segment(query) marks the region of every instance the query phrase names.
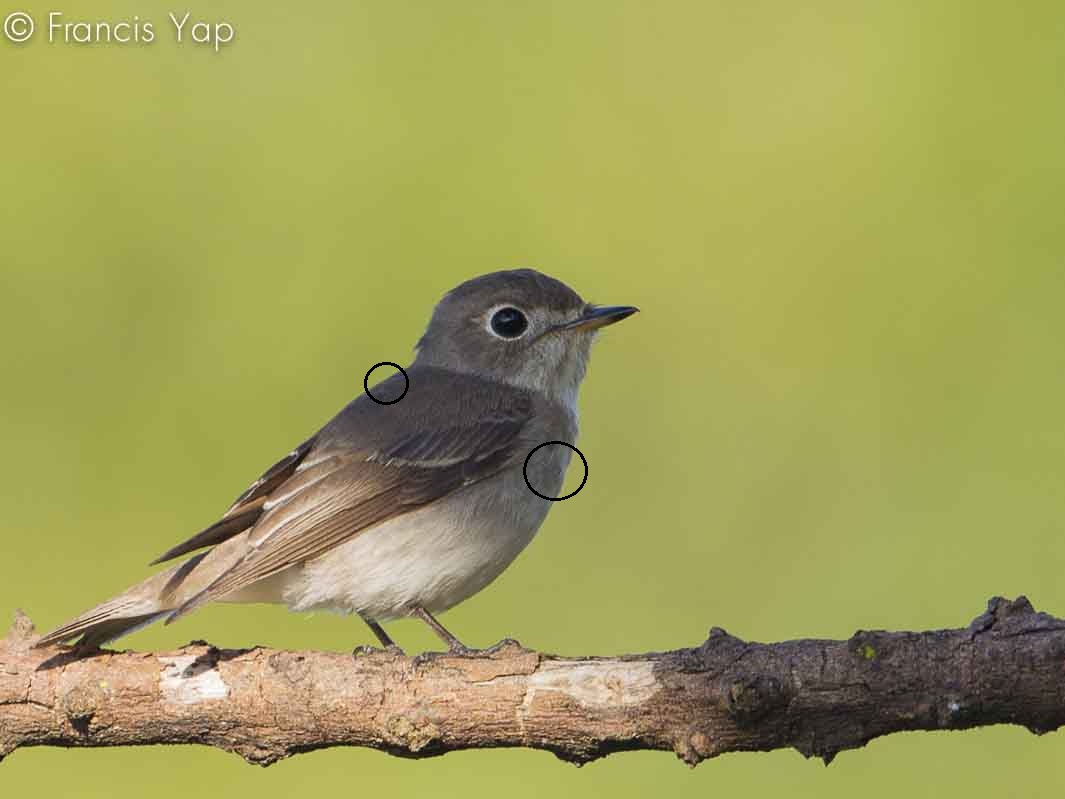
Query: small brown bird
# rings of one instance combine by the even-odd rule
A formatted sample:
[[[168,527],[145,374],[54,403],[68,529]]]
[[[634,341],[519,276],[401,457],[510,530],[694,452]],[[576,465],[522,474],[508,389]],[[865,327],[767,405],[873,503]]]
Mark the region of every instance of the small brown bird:
[[[426,621],[454,652],[466,648],[433,617],[481,590],[504,571],[538,531],[562,484],[572,451],[559,445],[536,448],[547,441],[573,442],[577,434],[577,397],[596,329],[634,314],[633,306],[591,306],[564,283],[529,269],[482,275],[455,288],[437,304],[412,365],[358,396],[320,430],[271,467],[240,496],[218,522],[161,555],[155,563],[199,552],[86,612],[38,640],[41,647],[80,637],[79,646],[94,647],[160,619],[170,622],[211,601],[280,603],[295,611],[327,609],[360,614],[384,646],[396,647],[379,622],[413,615]]]

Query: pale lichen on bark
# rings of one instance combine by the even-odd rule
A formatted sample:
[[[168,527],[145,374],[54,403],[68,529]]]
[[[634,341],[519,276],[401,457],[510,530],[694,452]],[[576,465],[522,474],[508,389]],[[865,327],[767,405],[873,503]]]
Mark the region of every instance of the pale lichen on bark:
[[[0,758],[23,746],[96,746],[203,743],[221,748],[263,765],[299,752],[340,745],[368,746],[408,757],[424,757],[466,748],[527,747],[547,750],[578,764],[618,751],[640,749],[672,751],[690,765],[726,752],[791,747],[829,762],[841,750],[860,747],[873,738],[901,730],[958,729],[1001,723],[1019,724],[1041,734],[1065,724],[1065,622],[1034,610],[1023,596],[1013,602],[998,598],[967,628],[921,632],[860,631],[846,641],[804,639],[770,644],[745,642],[715,627],[702,645],[693,648],[631,656],[566,658],[530,651],[511,641],[472,656],[433,654],[410,658],[387,652],[363,654],[269,650],[221,650],[198,641],[171,653],[101,652],[82,654],[58,648],[35,650],[33,625],[21,613],[0,645]]]

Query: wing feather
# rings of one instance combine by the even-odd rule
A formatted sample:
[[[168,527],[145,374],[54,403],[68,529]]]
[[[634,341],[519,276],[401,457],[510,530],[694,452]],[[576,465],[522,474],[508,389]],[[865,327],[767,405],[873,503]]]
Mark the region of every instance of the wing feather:
[[[304,442],[272,466],[257,480],[238,497],[219,521],[170,549],[154,560],[150,565],[156,565],[204,547],[217,545],[253,526],[262,515],[267,498],[272,492],[291,478],[314,444],[314,437]]]

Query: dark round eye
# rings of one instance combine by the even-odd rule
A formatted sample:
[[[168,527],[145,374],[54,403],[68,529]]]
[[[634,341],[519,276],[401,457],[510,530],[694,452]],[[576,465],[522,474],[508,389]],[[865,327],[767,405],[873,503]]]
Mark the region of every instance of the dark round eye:
[[[490,325],[493,332],[502,338],[513,339],[520,337],[527,330],[528,324],[526,316],[516,308],[508,306],[497,310],[491,318]]]

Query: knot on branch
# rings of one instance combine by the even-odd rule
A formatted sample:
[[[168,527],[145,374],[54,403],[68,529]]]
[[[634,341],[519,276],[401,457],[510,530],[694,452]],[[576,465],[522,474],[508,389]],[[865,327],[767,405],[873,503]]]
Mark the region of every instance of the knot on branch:
[[[772,675],[762,673],[751,675],[745,674],[739,677],[728,686],[726,693],[727,714],[740,725],[748,726],[763,719],[771,712],[786,705],[789,698],[779,679]]]
[[[1038,627],[1049,622],[1052,629],[1060,629],[1060,622],[1045,614],[1036,612],[1031,603],[1026,596],[1021,595],[1012,601],[1000,596],[993,597],[988,601],[987,609],[970,623],[969,629],[973,636],[988,632],[1003,634],[1015,634],[1021,630]]]
[[[711,628],[705,641],[695,652],[698,656],[702,668],[712,667],[716,663],[736,661],[748,650],[750,644],[730,634],[722,628],[716,626]]]
[[[92,722],[98,711],[108,700],[106,689],[106,683],[98,682],[91,682],[76,685],[61,695],[59,699],[58,706],[76,733],[83,738],[90,735]]]
[[[28,645],[35,639],[36,635],[35,626],[28,616],[20,609],[15,610],[14,618],[6,639],[9,644],[15,643]]]

